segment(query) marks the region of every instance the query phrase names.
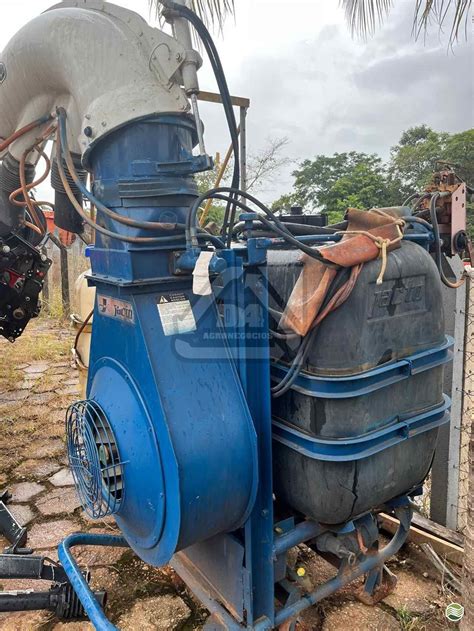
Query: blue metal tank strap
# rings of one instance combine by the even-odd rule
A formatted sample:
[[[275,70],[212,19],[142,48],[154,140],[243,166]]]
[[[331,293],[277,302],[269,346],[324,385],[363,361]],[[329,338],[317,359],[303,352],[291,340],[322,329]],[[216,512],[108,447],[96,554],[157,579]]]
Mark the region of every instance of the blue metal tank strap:
[[[380,366],[368,371],[349,376],[339,377],[322,377],[304,372],[300,373],[291,388],[308,396],[321,398],[338,399],[362,396],[408,378],[414,375],[448,363],[453,360],[453,351],[454,339],[447,335],[442,345],[416,353],[401,360]],[[279,382],[286,374],[290,368],[278,361],[271,364],[272,380]]]
[[[413,416],[385,421],[382,429],[355,438],[339,439],[323,439],[315,437],[301,431],[294,426],[284,423],[276,419],[273,420],[273,439],[278,442],[307,457],[316,460],[339,462],[359,460],[367,457],[449,422],[450,418],[449,414],[450,400],[445,394],[443,404],[435,408]]]

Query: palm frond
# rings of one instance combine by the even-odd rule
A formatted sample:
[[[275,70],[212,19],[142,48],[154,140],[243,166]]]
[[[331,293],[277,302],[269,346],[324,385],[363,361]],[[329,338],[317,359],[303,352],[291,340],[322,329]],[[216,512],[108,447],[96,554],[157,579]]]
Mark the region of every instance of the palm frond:
[[[234,0],[191,0],[188,6],[195,11],[208,27],[214,29],[217,27],[219,31],[222,31],[225,20],[228,15],[234,15],[235,11]],[[155,14],[161,21],[163,10],[163,6],[160,0],[149,0],[150,9],[155,12]]]
[[[426,33],[429,25],[434,22],[441,31],[448,20],[452,20],[449,41],[450,46],[458,39],[464,25],[466,38],[472,0],[413,0],[414,5],[413,28],[413,36],[417,39],[421,33]],[[377,26],[381,24],[393,5],[393,0],[340,0],[340,5],[344,8],[347,21],[350,26],[353,35],[358,35],[365,38],[373,34]]]
[[[393,0],[340,0],[340,5],[344,8],[347,21],[351,29],[352,35],[356,34],[365,38],[369,35],[373,34],[377,26],[382,23],[384,18],[389,12],[393,5]]]
[[[425,35],[428,27],[433,21],[442,30],[448,18],[452,15],[452,19],[449,40],[450,45],[457,41],[464,24],[465,37],[467,37],[467,31],[472,0],[416,0],[413,24],[413,34],[417,39],[423,31]]]

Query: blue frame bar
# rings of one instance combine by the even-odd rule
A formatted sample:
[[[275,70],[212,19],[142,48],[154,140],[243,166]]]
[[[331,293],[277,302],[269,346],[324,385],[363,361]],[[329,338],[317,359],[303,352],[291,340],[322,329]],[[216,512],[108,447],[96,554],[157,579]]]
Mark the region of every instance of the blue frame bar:
[[[308,540],[316,537],[323,533],[326,529],[319,522],[308,520],[306,520],[301,522],[288,531],[275,537],[274,542],[274,553],[275,557]]]
[[[343,377],[323,377],[310,374],[306,372],[300,372],[291,388],[310,397],[338,399],[362,396],[382,388],[386,387],[420,373],[445,364],[452,361],[454,340],[451,336],[446,336],[445,341],[441,346],[419,352],[396,362],[386,364],[365,372]],[[285,364],[277,361],[272,364],[272,381],[279,381],[285,376],[289,369]]]
[[[323,584],[309,594],[303,596],[300,600],[281,609],[275,614],[275,625],[279,626],[289,619],[295,618],[304,610],[334,593],[357,578],[383,565],[388,559],[398,552],[407,539],[413,511],[411,505],[406,505],[395,510],[395,515],[399,520],[399,526],[391,541],[375,555],[366,556],[352,569],[348,565],[342,564],[336,576]],[[261,627],[258,623],[255,627],[255,631],[262,631],[267,628],[263,623]]]
[[[295,451],[309,458],[317,460],[340,462],[359,460],[370,456],[404,441],[449,422],[450,416],[448,411],[450,407],[450,398],[443,394],[444,400],[442,405],[417,415],[400,420],[400,416],[392,420],[388,419],[382,429],[354,438],[322,439],[308,434],[276,419],[273,420],[273,439]]]
[[[115,547],[129,547],[125,539],[120,536],[102,534],[86,533],[74,533],[65,538],[58,546],[58,556],[73,588],[90,620],[97,631],[118,631],[118,628],[110,622],[99,603],[95,598],[82,572],[72,554],[71,548],[78,545],[104,546]]]

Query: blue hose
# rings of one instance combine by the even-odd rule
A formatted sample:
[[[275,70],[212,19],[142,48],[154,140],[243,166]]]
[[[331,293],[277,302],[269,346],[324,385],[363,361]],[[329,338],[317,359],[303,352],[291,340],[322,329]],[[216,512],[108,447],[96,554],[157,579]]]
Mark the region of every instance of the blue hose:
[[[102,534],[82,533],[75,533],[70,535],[59,544],[58,549],[58,553],[59,559],[77,596],[81,602],[86,613],[97,631],[118,631],[118,628],[110,622],[99,603],[95,598],[82,572],[72,554],[71,548],[78,545],[106,546],[119,547],[128,547],[128,544],[124,538],[120,536]]]

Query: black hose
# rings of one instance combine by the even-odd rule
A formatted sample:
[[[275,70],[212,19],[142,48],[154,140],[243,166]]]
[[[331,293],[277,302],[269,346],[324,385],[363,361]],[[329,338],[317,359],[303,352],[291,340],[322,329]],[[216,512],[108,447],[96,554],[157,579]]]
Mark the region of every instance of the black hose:
[[[431,230],[432,227],[430,223],[422,218],[414,216],[404,216],[403,219],[406,223],[417,223]]]
[[[312,235],[331,235],[338,231],[343,230],[347,227],[347,222],[343,222],[344,225],[335,227],[329,226],[315,226],[290,222],[284,222],[284,224],[288,229],[289,232],[295,236]],[[240,222],[235,225],[233,232],[234,236],[238,235],[244,230],[245,222]],[[262,230],[262,226],[259,226],[259,221],[254,221],[254,230],[256,233]]]
[[[434,252],[435,256],[435,261],[441,280],[447,287],[455,289],[456,288],[463,284],[464,280],[462,279],[453,283],[445,275],[442,265],[442,258],[441,241],[438,222],[437,218],[436,205],[437,200],[440,198],[441,194],[436,192],[431,198],[430,207],[430,216],[434,237],[434,242],[435,248]]]
[[[287,392],[292,386],[297,378],[307,359],[310,350],[316,338],[319,328],[319,324],[305,336],[301,345],[286,374],[280,382],[275,386],[271,388],[272,398],[278,398]],[[323,311],[326,306],[336,293],[348,279],[351,272],[351,268],[342,268],[335,277],[323,301],[320,311]]]
[[[318,327],[316,326],[305,336],[296,356],[293,361],[288,371],[281,381],[275,386],[271,388],[272,397],[277,398],[286,393],[292,386],[299,374],[306,361],[310,350],[318,332]]]
[[[225,75],[216,46],[207,28],[200,18],[191,10],[185,6],[172,2],[166,2],[167,7],[189,21],[194,27],[202,41],[208,55],[216,80],[221,97],[229,129],[234,156],[234,161],[232,183],[232,188],[238,188],[240,181],[239,147],[237,125],[235,118],[232,102]],[[235,221],[235,217],[236,209],[234,201],[235,194],[232,194],[226,208],[222,230],[222,235],[227,238],[227,247],[230,247],[232,235],[232,228]]]
[[[319,261],[327,266],[339,270],[339,266],[325,260],[321,255],[318,250],[306,245],[293,236],[289,231],[282,229],[278,226],[282,223],[275,218],[278,225],[274,225],[271,221],[260,215],[260,219],[268,228],[286,241],[311,257]],[[196,203],[201,199],[203,200],[209,198],[214,199],[229,200],[228,196],[218,193],[209,192],[200,197]],[[234,200],[235,205],[250,213],[255,213],[251,208],[240,200],[238,199]],[[187,246],[191,247],[195,245],[194,241],[195,235],[189,240],[187,240]],[[265,207],[261,203],[250,195],[244,194],[253,200],[259,205]],[[265,209],[272,215],[274,214],[269,209]],[[213,189],[216,190],[225,190],[223,189]]]
[[[291,233],[284,223],[280,221],[276,215],[264,204],[254,196],[237,188],[232,187],[220,187],[211,189],[205,193],[192,204],[190,212],[188,216],[188,223],[190,234],[191,241],[198,224],[198,218],[197,216],[199,208],[203,201],[209,198],[215,198],[214,195],[223,193],[232,194],[246,199],[258,206],[266,215],[272,219],[279,228],[291,236]],[[246,212],[254,213],[255,211],[245,205]]]
[[[409,203],[414,199],[421,196],[420,195],[420,194],[416,192],[412,194],[402,203],[402,206],[408,206]]]

